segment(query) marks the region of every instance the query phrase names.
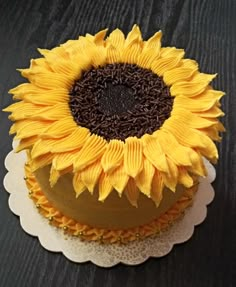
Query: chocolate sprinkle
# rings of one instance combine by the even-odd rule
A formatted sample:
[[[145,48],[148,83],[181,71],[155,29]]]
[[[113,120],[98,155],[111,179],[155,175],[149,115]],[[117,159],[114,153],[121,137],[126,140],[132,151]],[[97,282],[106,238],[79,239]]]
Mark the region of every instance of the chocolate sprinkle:
[[[173,101],[169,89],[165,84],[162,79],[155,74],[150,70],[142,68],[134,64],[114,63],[116,64],[110,64],[84,72],[81,78],[75,82],[70,92],[69,105],[74,119],[78,125],[88,128],[93,133],[102,136],[107,140],[116,139],[124,140],[128,137],[135,136],[139,138],[146,133],[151,134],[160,128],[164,122],[170,115],[172,109]]]

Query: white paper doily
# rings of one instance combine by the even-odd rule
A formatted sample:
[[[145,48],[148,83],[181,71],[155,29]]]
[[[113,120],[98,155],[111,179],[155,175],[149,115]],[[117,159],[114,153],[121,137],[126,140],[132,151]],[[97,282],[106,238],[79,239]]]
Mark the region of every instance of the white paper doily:
[[[193,234],[194,230],[194,226],[200,224],[205,219],[207,212],[207,205],[214,199],[214,190],[211,183],[215,178],[215,169],[207,160],[205,163],[208,170],[208,177],[200,179],[199,189],[196,195],[192,206],[187,209],[184,217],[176,221],[174,225],[168,230],[155,237],[148,238],[123,245],[116,244],[108,245],[92,242],[81,241],[77,238],[65,235],[62,230],[48,224],[48,221],[42,216],[38,212],[32,201],[28,196],[28,191],[24,181],[24,164],[26,160],[26,156],[24,152],[17,154],[12,151],[6,156],[5,165],[8,171],[4,179],[4,185],[6,189],[10,194],[9,199],[9,206],[13,213],[19,216],[22,228],[29,234],[38,237],[41,244],[45,249],[55,252],[61,252],[69,259],[75,262],[83,262],[90,261],[99,266],[106,267],[111,267],[121,262],[130,265],[136,265],[145,261],[150,257],[160,257],[169,253],[175,244],[187,241]]]

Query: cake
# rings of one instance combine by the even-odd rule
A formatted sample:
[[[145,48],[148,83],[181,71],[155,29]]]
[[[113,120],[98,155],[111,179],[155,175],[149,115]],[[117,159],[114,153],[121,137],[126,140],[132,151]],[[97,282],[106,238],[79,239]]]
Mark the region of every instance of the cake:
[[[29,81],[10,90],[16,102],[4,110],[11,113],[9,117],[14,122],[10,130],[10,134],[16,134],[15,139],[20,140],[16,152],[26,150],[28,159],[25,165],[25,180],[30,196],[41,214],[47,218],[51,224],[63,229],[67,233],[85,240],[93,240],[108,243],[120,242],[124,243],[160,233],[174,223],[192,202],[197,191],[199,178],[206,175],[203,156],[215,164],[218,154],[214,141],[220,141],[219,132],[224,131],[224,127],[218,119],[223,113],[220,108],[220,99],[225,93],[213,89],[210,83],[216,75],[201,73],[195,60],[184,59],[184,50],[173,47],[161,47],[161,31],[156,33],[146,41],[143,40],[139,27],[135,25],[125,38],[122,30],[116,29],[105,39],[107,30],[103,30],[94,35],[87,34],[75,40],[71,40],[51,50],[38,49],[43,57],[31,60],[30,68],[20,70],[21,75]]]

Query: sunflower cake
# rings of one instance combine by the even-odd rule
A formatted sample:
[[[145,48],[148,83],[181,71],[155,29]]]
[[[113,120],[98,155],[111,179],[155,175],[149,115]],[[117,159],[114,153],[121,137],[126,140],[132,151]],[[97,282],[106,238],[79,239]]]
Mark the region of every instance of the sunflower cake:
[[[225,93],[213,89],[210,84],[216,75],[201,73],[195,60],[184,59],[184,50],[173,47],[161,47],[162,33],[159,31],[146,41],[143,40],[139,27],[135,25],[125,38],[122,30],[116,29],[106,38],[107,30],[103,30],[94,35],[87,34],[50,50],[38,49],[43,57],[31,60],[30,68],[20,70],[21,75],[29,81],[9,90],[17,102],[4,109],[10,113],[9,118],[14,121],[9,134],[16,134],[15,139],[19,140],[17,152],[26,150],[28,159],[25,165],[25,179],[29,194],[41,214],[53,224],[68,233],[86,240],[98,240],[105,243],[126,242],[157,234],[164,230],[183,214],[185,210],[192,202],[197,191],[199,177],[206,175],[203,156],[215,164],[218,154],[214,141],[220,141],[219,132],[225,131],[218,119],[223,113],[220,108],[220,99]]]

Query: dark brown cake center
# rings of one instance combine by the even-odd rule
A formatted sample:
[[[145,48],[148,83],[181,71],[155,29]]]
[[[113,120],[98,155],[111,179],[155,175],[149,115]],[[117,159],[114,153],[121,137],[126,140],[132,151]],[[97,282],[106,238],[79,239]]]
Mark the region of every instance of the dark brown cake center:
[[[101,136],[108,140],[115,139],[125,140],[128,136],[135,136],[140,137],[146,133],[151,134],[160,127],[169,116],[172,109],[173,101],[169,89],[165,84],[162,79],[152,72],[151,70],[145,69],[133,64],[126,64],[118,63],[116,64],[108,64],[102,67],[92,69],[84,73],[80,79],[75,82],[70,92],[70,96],[69,105],[74,119],[78,125],[88,128],[93,133]]]

